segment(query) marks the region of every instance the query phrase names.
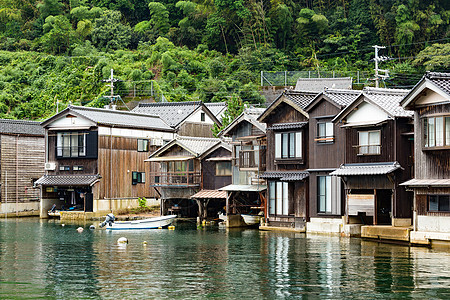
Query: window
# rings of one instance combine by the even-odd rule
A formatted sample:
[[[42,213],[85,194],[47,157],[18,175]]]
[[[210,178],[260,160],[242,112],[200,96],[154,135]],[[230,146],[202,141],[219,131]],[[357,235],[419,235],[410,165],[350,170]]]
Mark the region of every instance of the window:
[[[341,193],[342,191],[341,186],[341,182],[339,178],[335,176],[317,176],[317,212],[320,214],[330,214],[337,215],[341,214]]]
[[[200,117],[201,117],[201,121],[204,122],[205,122],[205,113],[203,112],[201,112]]]
[[[224,162],[217,162],[216,165],[216,176],[231,176],[231,162],[227,161],[222,161]]]
[[[286,182],[269,182],[269,214],[275,215],[289,215],[290,211],[289,212],[288,183]]]
[[[139,183],[145,183],[145,173],[143,172],[132,172],[132,184],[135,185]]]
[[[358,146],[359,150],[358,154],[361,155],[366,155],[381,154],[381,141],[380,137],[381,135],[381,131],[379,130],[376,130],[372,131],[362,131],[358,132],[359,138],[359,144]]]
[[[138,139],[137,142],[137,151],[140,152],[148,152],[148,146],[149,142],[148,139]]]
[[[60,166],[59,169],[61,171],[70,171],[70,166]]]
[[[317,138],[314,140],[320,143],[332,143],[334,140],[334,128],[333,123],[329,122],[324,122],[322,123],[318,123],[317,126]]]
[[[83,171],[84,169],[84,167],[82,166],[73,166],[73,170],[76,171]]]
[[[298,159],[302,158],[302,132],[291,132],[287,133],[275,133],[275,159]]]
[[[86,134],[82,132],[57,132],[57,157],[82,157],[86,156]]]
[[[450,146],[450,117],[441,116],[437,117],[431,117],[423,119],[423,137],[424,147],[432,148],[433,147],[439,147]]]
[[[428,198],[428,211],[433,212],[449,212],[450,210],[450,206],[449,195],[429,195]]]

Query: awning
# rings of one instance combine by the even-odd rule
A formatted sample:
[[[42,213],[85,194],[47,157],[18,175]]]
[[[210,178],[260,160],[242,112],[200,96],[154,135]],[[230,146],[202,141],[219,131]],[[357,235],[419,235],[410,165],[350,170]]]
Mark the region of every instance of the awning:
[[[191,198],[196,199],[226,199],[227,195],[227,192],[225,191],[213,190],[202,190],[192,196],[191,197]]]
[[[232,159],[232,157],[212,157],[214,158],[209,158],[205,160],[207,161],[231,161]]]
[[[330,173],[330,175],[339,176],[350,176],[373,175],[385,175],[393,172],[396,170],[402,168],[398,162],[391,162],[389,163],[378,163],[356,164],[347,164],[341,165],[341,167]]]
[[[254,192],[258,192],[263,191],[267,189],[267,186],[265,185],[236,185],[230,184],[232,185],[229,185],[219,189],[219,191],[241,191]]]
[[[150,162],[155,162],[174,161],[186,161],[194,158],[194,156],[167,156],[163,157],[156,157],[150,158],[143,161]]]
[[[38,179],[35,183],[35,185],[50,186],[88,186],[92,185],[102,177],[98,175],[45,175]]]
[[[450,179],[412,179],[410,180],[405,182],[399,185],[402,185],[400,186],[419,187],[450,187]]]
[[[266,179],[276,179],[282,181],[300,181],[308,177],[309,177],[309,173],[304,171],[298,172],[277,172],[273,171],[275,172],[265,172],[259,177]]]
[[[345,128],[348,127],[363,127],[374,126],[378,126],[382,124],[387,122],[387,118],[386,120],[378,120],[359,122],[354,122],[343,125],[341,127]]]
[[[270,127],[266,129],[270,130],[279,130],[296,129],[300,129],[306,126],[307,124],[307,122],[297,122],[293,123],[280,123],[274,124]]]

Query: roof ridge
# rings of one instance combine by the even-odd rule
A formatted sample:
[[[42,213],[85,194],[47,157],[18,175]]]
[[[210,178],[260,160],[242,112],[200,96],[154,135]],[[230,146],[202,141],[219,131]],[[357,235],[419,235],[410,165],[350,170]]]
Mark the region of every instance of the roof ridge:
[[[222,140],[218,138],[200,137],[186,136],[185,136],[177,136],[176,139],[186,139],[195,140],[199,140],[208,141],[206,140],[213,141],[218,141]]]
[[[450,79],[450,73],[438,72],[434,72],[428,71],[425,73],[425,77],[431,79],[439,78],[444,79]]]
[[[0,119],[0,122],[5,123],[19,123],[29,125],[38,125],[41,123],[38,121],[29,120],[11,119]]]
[[[191,105],[199,105],[203,103],[202,101],[184,101],[186,102],[180,101],[182,102],[159,102],[143,103],[139,103],[137,107],[141,107],[160,106],[172,106]]]
[[[372,93],[381,94],[406,94],[411,90],[405,89],[399,89],[383,88],[365,87],[362,92],[364,93],[362,94],[368,93],[368,94]]]
[[[123,114],[127,114],[135,116],[140,116],[156,118],[160,118],[160,116],[156,115],[146,114],[142,113],[138,113],[130,111],[115,110],[111,110],[102,108],[91,107],[81,106],[74,106],[72,105],[67,108],[71,108],[75,110],[88,110],[101,112],[114,113]]]

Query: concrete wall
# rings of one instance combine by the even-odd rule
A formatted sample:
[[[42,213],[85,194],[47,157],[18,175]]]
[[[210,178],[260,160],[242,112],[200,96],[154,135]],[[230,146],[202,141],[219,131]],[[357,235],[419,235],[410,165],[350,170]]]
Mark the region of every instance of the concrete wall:
[[[442,216],[417,216],[417,231],[434,232],[450,233],[450,217]]]
[[[0,214],[9,213],[21,212],[30,211],[39,211],[39,203],[40,202],[36,201],[35,202],[17,203],[1,203],[0,206]]]

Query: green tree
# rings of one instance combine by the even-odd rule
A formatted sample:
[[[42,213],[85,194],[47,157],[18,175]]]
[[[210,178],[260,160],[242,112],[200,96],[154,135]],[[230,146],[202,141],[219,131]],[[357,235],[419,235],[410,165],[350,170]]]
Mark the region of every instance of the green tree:
[[[216,123],[214,126],[212,130],[215,136],[217,136],[220,132],[222,130],[225,128],[232,122],[243,112],[245,103],[244,103],[238,96],[234,95],[226,101],[227,103],[227,109],[224,113],[223,117],[222,118],[222,126],[219,127]]]
[[[67,51],[72,43],[75,39],[75,34],[69,21],[65,16],[60,15],[58,16],[48,16],[45,20],[45,24],[43,25],[43,29],[45,34],[41,37],[40,42],[42,48],[46,51],[55,54],[63,53]]]
[[[118,11],[105,10],[100,17],[95,19],[94,23],[94,27],[92,31],[92,41],[94,45],[97,49],[101,49],[105,51],[119,49],[125,49],[129,44],[131,39],[131,35],[132,31],[130,27],[121,23],[121,13]]]

